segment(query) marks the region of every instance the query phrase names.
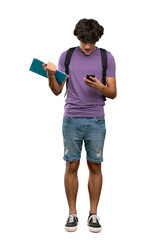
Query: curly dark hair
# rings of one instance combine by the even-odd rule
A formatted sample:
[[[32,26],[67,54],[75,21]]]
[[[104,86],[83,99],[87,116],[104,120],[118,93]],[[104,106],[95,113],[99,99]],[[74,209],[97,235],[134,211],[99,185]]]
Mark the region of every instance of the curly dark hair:
[[[98,42],[101,37],[102,36],[104,32],[104,28],[100,25],[99,24],[96,20],[92,19],[88,19],[84,18],[85,19],[81,19],[76,25],[74,30],[74,34],[80,41],[85,42],[93,43]]]

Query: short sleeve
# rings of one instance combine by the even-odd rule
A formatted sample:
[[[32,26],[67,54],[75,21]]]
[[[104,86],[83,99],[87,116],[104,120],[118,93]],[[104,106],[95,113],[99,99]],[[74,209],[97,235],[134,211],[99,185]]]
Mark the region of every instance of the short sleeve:
[[[110,52],[107,51],[107,64],[106,77],[115,77],[116,75],[116,67],[115,60],[113,56]]]
[[[66,51],[62,53],[59,59],[58,64],[58,70],[60,70],[60,71],[65,73],[65,59],[67,52],[68,51]]]

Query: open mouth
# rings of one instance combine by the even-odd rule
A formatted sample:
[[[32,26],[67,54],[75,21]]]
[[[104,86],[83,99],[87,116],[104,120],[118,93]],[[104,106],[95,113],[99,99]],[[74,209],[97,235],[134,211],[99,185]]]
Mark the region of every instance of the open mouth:
[[[90,53],[91,51],[91,49],[84,49],[85,54],[86,53]]]

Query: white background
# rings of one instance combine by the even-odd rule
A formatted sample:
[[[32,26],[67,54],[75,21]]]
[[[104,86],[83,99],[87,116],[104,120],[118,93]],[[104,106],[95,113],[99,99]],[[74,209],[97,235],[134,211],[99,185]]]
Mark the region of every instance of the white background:
[[[160,135],[159,97],[160,77],[159,68],[160,50],[159,21],[160,23],[158,1],[137,0],[87,1],[57,1],[38,1],[2,1],[0,8],[1,40],[0,47],[0,65],[1,69],[0,82],[0,240],[23,239],[48,239],[101,239],[116,240],[148,239],[160,240],[160,213],[160,161],[159,147]],[[48,80],[29,71],[30,64],[34,57],[46,62],[51,61],[57,65],[60,54],[68,48],[79,44],[73,32],[76,23],[83,17],[96,19],[104,26],[105,32],[97,46],[105,48],[113,54],[116,62],[116,73],[118,94],[116,99],[106,101],[105,112],[107,132],[104,153],[104,161],[102,165],[103,175],[103,187],[98,212],[103,230],[98,235],[89,232],[86,224],[89,210],[89,200],[87,187],[88,175],[84,147],[79,172],[79,189],[77,201],[77,206],[79,221],[78,231],[74,233],[67,233],[64,229],[65,222],[68,216],[68,207],[65,194],[63,181],[65,166],[63,155],[62,122],[64,106],[64,92],[58,96],[54,96],[48,86]]]

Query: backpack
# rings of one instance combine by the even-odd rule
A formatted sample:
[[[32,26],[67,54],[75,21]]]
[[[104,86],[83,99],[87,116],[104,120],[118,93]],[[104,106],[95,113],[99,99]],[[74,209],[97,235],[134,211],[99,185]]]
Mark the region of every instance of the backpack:
[[[105,49],[100,48],[101,55],[102,65],[102,70],[103,68],[102,75],[102,82],[105,86],[106,84],[106,77],[107,61],[107,53]],[[65,72],[68,76],[69,74],[69,66],[72,55],[76,47],[72,47],[74,48],[70,48],[67,52],[65,60]],[[68,82],[69,78],[67,78],[66,83],[66,91],[65,96],[66,96],[68,88]],[[104,101],[106,101],[106,97],[104,96],[103,95]]]

